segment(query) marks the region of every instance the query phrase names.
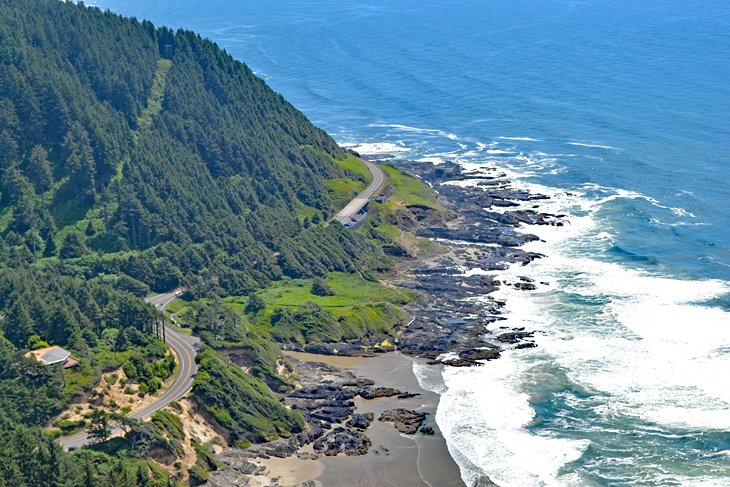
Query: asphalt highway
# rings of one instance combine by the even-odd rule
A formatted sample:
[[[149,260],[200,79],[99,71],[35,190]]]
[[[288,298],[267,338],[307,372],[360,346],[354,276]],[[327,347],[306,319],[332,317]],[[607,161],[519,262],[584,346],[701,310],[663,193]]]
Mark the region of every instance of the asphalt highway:
[[[179,366],[178,373],[171,386],[150,404],[137,410],[131,412],[128,416],[135,419],[143,420],[166,406],[171,402],[180,399],[191,389],[197,368],[195,360],[198,345],[200,341],[197,337],[188,336],[165,324],[165,332],[168,344],[176,356]],[[353,218],[384,185],[386,177],[381,168],[375,164],[368,161],[363,161],[373,175],[373,180],[367,188],[358,195],[333,218],[344,225]],[[59,443],[65,450],[72,450],[90,443],[86,431],[80,431],[72,435],[60,438]],[[161,294],[147,298],[146,301],[153,304],[158,310],[164,310],[175,298],[181,294],[182,290]]]
[[[130,418],[142,420],[150,416],[170,403],[183,397],[191,388],[197,368],[195,360],[199,339],[182,333],[165,324],[165,333],[168,344],[175,355],[179,366],[177,374],[171,386],[166,390],[150,404],[127,414]],[[59,443],[65,450],[72,450],[86,445],[89,441],[86,431],[80,431],[72,435],[60,438]],[[163,310],[180,294],[181,290],[171,292],[158,295],[147,298],[146,301],[152,303],[158,310]]]
[[[386,178],[385,174],[379,166],[369,161],[363,160],[373,176],[373,180],[369,186],[357,196],[335,216],[334,220],[338,221],[344,225],[346,223],[361,210],[376,193],[380,191],[385,182]]]

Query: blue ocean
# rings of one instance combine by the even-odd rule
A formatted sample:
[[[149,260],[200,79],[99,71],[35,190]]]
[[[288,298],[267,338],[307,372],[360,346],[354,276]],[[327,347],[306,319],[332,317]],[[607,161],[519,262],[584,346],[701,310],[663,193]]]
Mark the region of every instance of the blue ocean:
[[[725,0],[460,0],[276,0],[242,1],[96,0],[99,7],[173,27],[186,27],[210,38],[246,64],[341,143],[356,145],[361,152],[394,154],[411,160],[450,161],[509,174],[512,184],[551,196],[542,210],[567,215],[569,226],[525,229],[542,237],[529,248],[548,256],[514,272],[549,283],[532,292],[502,290],[511,324],[538,330],[537,349],[506,351],[501,359],[474,369],[416,369],[423,384],[443,394],[436,417],[467,485],[476,485],[484,474],[501,486],[730,485],[730,3]]]

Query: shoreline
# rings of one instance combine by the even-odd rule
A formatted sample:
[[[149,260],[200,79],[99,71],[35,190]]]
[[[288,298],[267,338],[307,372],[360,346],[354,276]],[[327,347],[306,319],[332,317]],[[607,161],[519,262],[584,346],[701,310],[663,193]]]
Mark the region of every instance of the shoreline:
[[[493,170],[488,174],[480,174],[453,163],[433,164],[394,160],[395,165],[435,187],[448,215],[416,206],[402,208],[403,229],[440,245],[445,251],[429,257],[410,254],[407,248],[390,245],[404,258],[387,284],[415,291],[422,298],[404,308],[413,318],[393,339],[399,351],[363,352],[362,343],[318,343],[301,346],[285,352],[293,363],[298,387],[283,395],[286,406],[301,412],[308,427],[289,438],[252,446],[244,450],[229,448],[217,457],[224,467],[211,475],[209,485],[326,487],[344,485],[369,485],[420,486],[463,485],[485,487],[496,485],[454,445],[453,456],[435,418],[441,395],[421,388],[413,370],[415,361],[428,367],[482,367],[506,350],[535,348],[534,330],[505,326],[505,302],[492,295],[503,286],[519,291],[531,291],[549,284],[518,275],[509,282],[497,280],[495,274],[515,264],[518,268],[544,256],[521,248],[539,237],[522,231],[522,224],[563,226],[562,216],[540,213],[538,202],[549,197],[505,185],[505,175]]]
[[[331,382],[338,378],[346,377],[370,384],[377,390],[393,389],[401,393],[369,399],[353,397],[354,409],[346,418],[371,413],[373,420],[363,431],[369,442],[366,453],[318,455],[312,443],[297,449],[295,454],[278,453],[270,450],[247,454],[242,450],[229,449],[228,453],[221,456],[227,468],[212,475],[207,485],[218,486],[231,485],[257,487],[323,487],[347,485],[415,487],[464,486],[459,466],[452,457],[435,420],[436,411],[440,397],[437,393],[421,388],[413,371],[414,359],[397,352],[380,353],[372,357],[357,357],[322,355],[299,352],[285,352],[300,373],[312,373],[312,367],[325,371],[323,383]],[[423,413],[427,416],[413,435],[399,432],[393,423],[378,420],[384,412],[401,409]],[[244,469],[237,467],[235,460],[227,463],[226,459],[239,457],[248,466]],[[421,432],[421,428],[427,428],[428,433]]]
[[[446,441],[436,423],[435,416],[440,396],[436,393],[421,388],[413,371],[413,359],[397,352],[390,352],[367,358],[349,357],[333,357],[294,352],[289,354],[301,361],[319,361],[354,372],[357,376],[372,379],[379,387],[390,387],[418,395],[414,397],[400,399],[394,396],[372,399],[356,398],[355,403],[355,413],[373,413],[376,419],[366,431],[372,442],[371,450],[364,456],[350,457],[346,456],[324,457],[320,461],[323,465],[323,472],[316,478],[323,486],[338,485],[370,485],[423,486],[464,485],[458,466],[449,453]],[[399,433],[391,424],[376,420],[384,410],[403,408],[428,414],[423,425],[433,428],[433,435],[418,433],[411,435]]]

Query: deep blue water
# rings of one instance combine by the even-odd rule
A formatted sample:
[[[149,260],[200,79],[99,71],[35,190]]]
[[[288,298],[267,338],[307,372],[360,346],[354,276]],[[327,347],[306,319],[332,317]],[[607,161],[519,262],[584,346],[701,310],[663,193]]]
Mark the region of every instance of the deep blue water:
[[[511,296],[514,319],[546,331],[537,350],[508,353],[500,364],[466,372],[447,372],[439,379],[445,390],[439,421],[456,456],[464,460],[464,478],[470,482],[481,470],[503,485],[730,485],[730,344],[730,91],[730,5],[727,1],[551,0],[436,1],[368,0],[190,1],[100,0],[99,7],[202,33],[243,61],[340,142],[381,144],[363,149],[398,149],[403,157],[452,160],[506,169],[524,185],[556,192],[551,209],[572,214],[574,223],[566,235],[546,234],[543,252],[551,256],[530,271],[552,285],[528,296]],[[451,413],[465,415],[471,407],[473,429],[447,424]],[[494,406],[473,411],[486,383]],[[526,473],[517,472],[534,458],[545,458]]]

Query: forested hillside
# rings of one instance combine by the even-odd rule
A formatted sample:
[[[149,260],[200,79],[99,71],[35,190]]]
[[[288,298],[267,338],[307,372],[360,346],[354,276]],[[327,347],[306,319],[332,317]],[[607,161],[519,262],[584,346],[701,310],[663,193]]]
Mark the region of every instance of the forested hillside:
[[[185,285],[196,299],[249,295],[283,278],[312,278],[334,272],[353,273],[373,254],[367,241],[328,220],[347,195],[334,194],[329,180],[365,181],[362,175],[347,169],[349,155],[246,67],[212,43],[189,31],[174,31],[77,4],[52,0],[0,0],[0,441],[0,485],[149,485],[148,473],[161,483],[172,482],[141,460],[142,449],[84,450],[66,456],[52,438],[60,432],[42,429],[74,399],[89,393],[109,370],[121,370],[140,397],[153,392],[171,373],[171,358],[152,330],[161,314],[140,298]],[[231,441],[284,435],[301,428],[301,417],[284,409],[268,386],[288,387],[275,375],[277,352],[266,327],[259,333],[237,318],[228,334],[217,331],[218,318],[199,325],[212,345],[236,343],[260,349],[262,354],[250,375],[228,365],[214,350],[206,350],[200,365],[207,377],[216,374],[216,386],[197,380],[194,393],[230,433]],[[61,345],[81,360],[75,369],[44,366],[24,356],[28,350]],[[132,425],[134,435],[174,452],[176,443],[153,425]],[[53,420],[53,426],[67,432],[86,421]]]
[[[0,166],[0,228],[4,265],[22,267],[43,258],[82,259],[74,264],[94,272],[123,273],[159,291],[202,276],[230,291],[246,291],[263,281],[286,274],[296,276],[352,269],[359,245],[337,226],[315,226],[304,232],[303,217],[318,213],[325,221],[332,208],[322,179],[343,176],[334,159],[346,156],[330,137],[309,123],[304,116],[255,76],[246,66],[192,32],[156,29],[148,22],[129,21],[110,13],[46,0],[32,3],[3,0],[0,4]],[[319,258],[321,247],[329,248],[326,259]]]

